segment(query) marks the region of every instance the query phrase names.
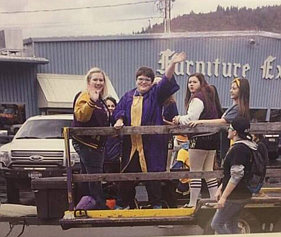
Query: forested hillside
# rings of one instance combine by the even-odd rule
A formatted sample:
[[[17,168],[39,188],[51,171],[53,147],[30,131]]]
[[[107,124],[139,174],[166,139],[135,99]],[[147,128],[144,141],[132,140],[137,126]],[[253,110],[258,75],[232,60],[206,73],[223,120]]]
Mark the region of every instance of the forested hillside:
[[[264,31],[281,33],[281,6],[271,6],[254,9],[241,8],[239,9],[236,7],[224,8],[218,5],[216,13],[214,12],[203,14],[202,13],[196,14],[192,12],[190,14],[186,14],[173,18],[171,22],[171,32],[184,32],[191,31],[189,32],[202,31],[234,31],[257,30]],[[157,24],[143,30],[141,33],[163,33],[163,24]]]

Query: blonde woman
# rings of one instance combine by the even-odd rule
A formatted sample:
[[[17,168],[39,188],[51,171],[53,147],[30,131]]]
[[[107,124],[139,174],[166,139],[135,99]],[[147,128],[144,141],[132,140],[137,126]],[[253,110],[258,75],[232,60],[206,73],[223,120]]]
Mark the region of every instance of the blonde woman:
[[[73,127],[102,127],[109,126],[109,111],[103,99],[107,94],[107,82],[105,73],[100,68],[91,68],[86,75],[86,90],[78,93],[75,97],[73,105],[74,114]],[[73,144],[80,157],[81,171],[88,174],[102,173],[104,160],[103,149],[107,138],[103,136],[73,136]],[[107,209],[102,189],[101,182],[89,182],[89,192],[96,202],[95,209]]]

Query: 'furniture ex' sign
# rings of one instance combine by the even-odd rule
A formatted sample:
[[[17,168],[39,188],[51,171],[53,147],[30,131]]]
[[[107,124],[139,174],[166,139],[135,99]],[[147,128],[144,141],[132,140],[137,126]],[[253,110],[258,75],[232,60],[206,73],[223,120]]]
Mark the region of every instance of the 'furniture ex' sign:
[[[210,77],[213,75],[218,78],[220,74],[225,78],[229,78],[238,77],[238,74],[241,74],[245,79],[247,76],[247,72],[251,70],[251,66],[249,63],[243,64],[236,62],[224,62],[217,58],[212,61],[214,62],[206,61],[208,62],[202,61],[197,61],[187,60],[177,65],[175,72],[176,75],[191,75],[192,73],[199,72]],[[260,65],[260,69],[262,73],[262,79],[281,79],[281,65],[273,66],[273,64],[276,59],[277,58],[270,55],[264,61],[262,65]],[[158,62],[161,68],[156,71],[159,73],[164,74],[165,69],[169,64],[171,60],[172,56],[175,52],[169,49],[166,50],[159,53],[160,59]]]

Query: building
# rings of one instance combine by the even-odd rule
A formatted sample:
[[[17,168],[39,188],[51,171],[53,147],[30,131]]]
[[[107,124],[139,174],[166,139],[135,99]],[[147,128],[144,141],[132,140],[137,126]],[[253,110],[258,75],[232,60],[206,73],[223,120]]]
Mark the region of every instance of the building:
[[[223,108],[230,106],[232,102],[229,95],[230,83],[234,77],[248,78],[251,86],[251,100],[250,105],[253,114],[259,121],[270,120],[270,115],[277,115],[276,119],[280,119],[281,98],[281,35],[273,33],[249,31],[250,32],[216,32],[184,33],[117,36],[51,38],[31,38],[24,40],[24,48],[36,58],[44,58],[48,63],[36,64],[32,76],[33,87],[37,73],[37,91],[33,88],[29,95],[36,101],[26,100],[27,117],[38,113],[55,113],[69,111],[74,91],[70,90],[69,85],[76,85],[73,89],[78,90],[76,82],[93,66],[101,67],[108,75],[117,93],[120,97],[127,91],[135,86],[135,70],[143,65],[151,67],[159,74],[163,74],[173,52],[185,51],[188,55],[186,61],[177,67],[176,74],[181,88],[176,97],[180,112],[184,114],[184,99],[186,87],[186,79],[191,73],[202,72],[206,77],[209,83],[217,87]],[[7,102],[12,100],[12,95],[19,96],[21,90],[14,90],[14,86],[10,84],[5,90],[10,92],[0,98]],[[4,75],[0,74],[0,81],[6,80]],[[15,72],[11,67],[10,73]],[[21,86],[25,86],[20,80]]]
[[[12,119],[14,123],[20,123],[24,119],[38,113],[37,96],[37,66],[46,64],[50,61],[44,58],[36,57],[32,56],[25,50],[20,30],[2,30],[0,33],[0,116],[0,127],[6,122],[5,119]],[[16,119],[20,115],[22,119]],[[15,109],[19,107],[22,109]]]

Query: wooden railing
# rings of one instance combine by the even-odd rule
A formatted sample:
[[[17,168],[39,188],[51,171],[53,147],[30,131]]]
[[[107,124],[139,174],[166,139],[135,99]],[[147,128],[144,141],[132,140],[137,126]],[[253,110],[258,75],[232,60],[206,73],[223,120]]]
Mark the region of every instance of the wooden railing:
[[[168,126],[149,126],[123,127],[120,131],[110,127],[90,128],[64,128],[65,148],[67,159],[67,183],[69,207],[70,211],[74,210],[74,206],[72,188],[74,182],[104,181],[128,181],[161,180],[166,180],[186,178],[218,178],[222,177],[222,170],[203,172],[191,172],[187,171],[173,172],[158,172],[144,173],[98,174],[72,174],[70,156],[70,148],[69,139],[74,135],[84,135],[88,136],[99,135],[103,135],[107,136],[112,135],[151,134],[185,134],[200,133],[219,132],[222,130],[227,130],[228,125],[221,125],[210,124],[206,125],[198,125],[197,127],[193,128],[186,126],[166,125]],[[281,122],[275,122],[273,123],[252,123],[251,126],[250,132],[254,134],[281,134]],[[281,167],[273,167],[267,170],[267,177],[281,177]]]

